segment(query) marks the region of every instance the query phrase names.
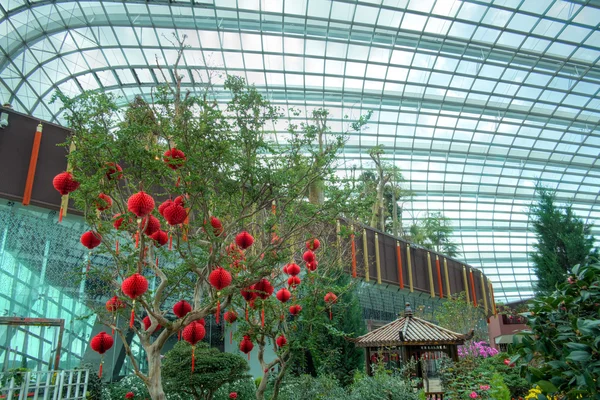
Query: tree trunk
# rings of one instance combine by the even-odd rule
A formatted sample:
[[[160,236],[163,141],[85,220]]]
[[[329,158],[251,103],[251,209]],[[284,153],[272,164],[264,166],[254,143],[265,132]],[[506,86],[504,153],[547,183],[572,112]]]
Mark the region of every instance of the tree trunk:
[[[324,202],[324,181],[321,179],[315,179],[309,186],[309,203],[317,205],[322,205]]]
[[[148,364],[149,365],[148,382],[147,386],[150,396],[152,400],[167,400],[163,388],[162,384],[161,369],[161,357],[160,350],[153,346],[149,346],[151,347],[146,348]]]
[[[288,363],[286,362],[285,364],[281,365],[281,368],[276,378],[273,389],[273,394],[271,398],[271,400],[276,400],[278,399],[278,395],[280,390],[282,381],[285,375],[287,369]]]
[[[264,396],[268,381],[268,373],[265,373],[258,388],[257,387],[256,396],[257,400],[264,400]]]

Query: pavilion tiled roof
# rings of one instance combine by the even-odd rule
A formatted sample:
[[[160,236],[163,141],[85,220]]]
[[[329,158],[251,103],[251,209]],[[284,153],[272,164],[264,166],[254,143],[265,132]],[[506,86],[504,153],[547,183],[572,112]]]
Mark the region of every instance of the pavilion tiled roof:
[[[439,344],[462,344],[465,340],[469,339],[470,335],[460,334],[438,326],[422,319],[412,316],[400,318],[368,333],[355,339],[354,341],[357,347],[370,347],[391,346]],[[403,341],[400,340],[400,332],[403,332]]]

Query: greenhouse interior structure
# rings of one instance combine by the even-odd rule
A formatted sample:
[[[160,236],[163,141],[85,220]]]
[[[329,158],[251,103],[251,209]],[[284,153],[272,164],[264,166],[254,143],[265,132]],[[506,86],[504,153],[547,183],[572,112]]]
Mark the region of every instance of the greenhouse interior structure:
[[[600,243],[600,83],[600,0],[0,0],[0,398],[15,399],[361,399],[600,399]]]

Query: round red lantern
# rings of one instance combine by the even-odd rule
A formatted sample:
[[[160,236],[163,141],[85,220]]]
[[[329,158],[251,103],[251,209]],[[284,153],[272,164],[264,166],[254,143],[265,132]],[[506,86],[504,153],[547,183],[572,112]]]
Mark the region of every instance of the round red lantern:
[[[70,172],[62,172],[54,177],[53,181],[53,185],[56,190],[62,195],[66,195],[76,190],[81,184],[75,180],[73,176]]]
[[[116,296],[114,296],[108,300],[105,305],[107,311],[111,312],[115,312],[125,307],[125,304]]]
[[[149,316],[145,316],[147,317],[144,317],[142,323],[143,321],[144,328],[147,332],[148,331],[152,324],[152,322]],[[150,333],[153,333],[162,328],[163,327],[159,324],[157,324],[157,327]]]
[[[320,247],[320,241],[316,238],[309,240],[306,243],[306,247],[308,250],[315,251]]]
[[[101,361],[99,371],[99,376],[101,379],[102,374],[104,358],[103,357],[106,351],[108,351],[113,345],[114,341],[112,337],[103,331],[97,335],[92,338],[90,345],[93,350],[101,355]]]
[[[257,293],[255,291],[254,285],[251,285],[251,286],[245,289],[241,289],[240,292],[241,296],[248,302],[253,300],[257,297]]]
[[[265,299],[266,299],[273,294],[274,288],[269,281],[265,278],[263,278],[258,282],[254,285],[254,289],[256,292],[257,296],[264,300]]]
[[[286,265],[287,269],[287,274],[292,275],[290,276],[295,276],[300,274],[301,270],[300,266],[299,266],[295,263],[290,263]]]
[[[173,307],[173,312],[178,318],[182,318],[190,312],[192,311],[192,307],[191,304],[184,300],[180,300],[180,301],[176,303]]]
[[[283,273],[288,274],[289,274],[288,271],[288,264],[286,264],[282,269]]]
[[[291,294],[289,290],[285,288],[281,288],[276,294],[276,298],[281,302],[284,303],[288,301],[291,297]]]
[[[324,301],[328,304],[330,321],[332,318],[332,313],[331,308],[333,304],[337,301],[337,297],[334,293],[330,292],[328,292],[324,297]]]
[[[149,215],[142,219],[141,226],[141,228],[145,227],[144,233],[148,236],[151,236],[155,233],[160,230],[161,226],[160,227],[160,222],[157,218],[152,215]]]
[[[317,260],[313,260],[315,261],[305,263],[308,270],[313,272],[317,269],[318,265],[318,264]]]
[[[300,305],[293,305],[289,307],[289,312],[294,316],[298,315],[301,312],[302,308]]]
[[[98,211],[104,211],[110,209],[112,206],[113,202],[111,197],[103,193],[98,194],[98,199],[95,204]]]
[[[311,250],[307,250],[303,255],[303,260],[308,263],[314,261],[315,259],[315,255]]]
[[[248,355],[248,359],[250,358],[250,354],[249,354],[252,350],[253,348],[253,344],[249,336],[245,335],[239,345],[239,350]]]
[[[242,249],[244,250],[248,248],[254,243],[254,239],[252,235],[246,231],[243,231],[236,236],[235,239],[236,244]]]
[[[139,217],[144,217],[151,213],[155,206],[154,198],[143,191],[141,191],[129,197],[127,205],[128,205],[128,210],[134,214]]]
[[[187,216],[187,212],[185,208],[180,204],[173,202],[171,204],[163,209],[163,215],[169,225],[176,225],[180,224],[184,222]]]
[[[210,284],[218,290],[222,290],[231,284],[232,280],[232,276],[228,271],[221,267],[218,267],[212,271],[209,276],[209,280]]]
[[[85,247],[91,250],[101,244],[102,238],[97,232],[88,231],[81,235],[80,241]]]
[[[236,321],[238,316],[236,312],[233,310],[231,310],[224,313],[224,318],[228,323],[232,324]]]
[[[164,210],[169,206],[173,204],[173,202],[170,198],[159,205],[158,210],[159,214],[163,216],[164,218]]]
[[[114,179],[122,179],[123,177],[122,169],[120,165],[116,163],[112,162],[106,162],[105,165],[106,175],[107,179],[111,180]]]
[[[175,170],[181,167],[186,160],[186,157],[183,151],[173,148],[166,151],[163,156],[163,160],[171,169]]]
[[[128,392],[125,396],[126,399],[133,399],[135,396],[136,395],[132,392]]]
[[[191,371],[194,372],[195,360],[195,345],[205,337],[206,331],[203,324],[197,321],[194,321],[184,328],[183,333],[183,337],[186,341],[192,345],[192,364]]]
[[[130,322],[130,328],[134,327],[133,326],[135,314],[135,299],[140,296],[144,294],[148,289],[148,282],[146,278],[139,273],[135,273],[123,281],[121,286],[122,292],[133,300]]]
[[[232,392],[229,394],[229,398],[232,399],[237,399],[238,395],[237,392]]]
[[[293,288],[294,288],[302,282],[298,276],[292,276],[288,278],[288,285]]]
[[[276,338],[276,343],[278,347],[282,347],[286,345],[287,344],[287,340],[285,336],[282,334]]]
[[[157,243],[159,247],[164,245],[169,242],[168,241],[168,236],[166,232],[161,230],[159,230],[150,236]]]
[[[211,215],[210,219],[210,223],[213,228],[213,231],[214,235],[218,237],[222,234],[224,229],[222,224],[221,221],[217,218]]]

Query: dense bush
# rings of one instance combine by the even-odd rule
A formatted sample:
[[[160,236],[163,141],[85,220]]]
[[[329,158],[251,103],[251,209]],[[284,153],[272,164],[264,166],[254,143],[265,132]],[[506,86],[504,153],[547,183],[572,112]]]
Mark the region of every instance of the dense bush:
[[[237,393],[237,400],[254,400],[256,397],[256,387],[254,380],[250,377],[231,382],[232,383],[227,383],[222,386],[215,392],[213,396],[213,400],[230,400],[229,395],[233,392]]]
[[[351,387],[349,396],[345,397],[349,400],[378,400],[382,399],[395,400],[414,400],[418,399],[418,395],[413,391],[403,379],[396,375],[384,373],[376,373],[373,377],[360,374],[355,377],[355,381]]]

